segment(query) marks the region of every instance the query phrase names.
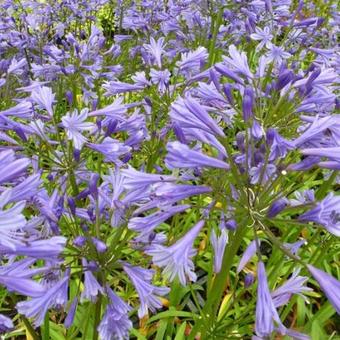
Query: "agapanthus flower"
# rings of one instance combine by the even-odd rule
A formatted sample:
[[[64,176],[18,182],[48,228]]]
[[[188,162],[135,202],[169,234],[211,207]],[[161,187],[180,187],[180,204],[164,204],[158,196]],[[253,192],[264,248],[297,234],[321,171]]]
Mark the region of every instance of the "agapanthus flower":
[[[318,148],[314,148],[302,149],[301,152],[305,155],[313,156],[324,157],[330,158],[330,159],[335,161],[340,162],[340,147],[322,147]]]
[[[7,116],[11,116],[21,118],[31,118],[33,114],[33,109],[32,104],[28,101],[25,101],[21,102],[15,106],[0,112],[0,116],[2,115]]]
[[[88,116],[105,116],[120,121],[124,120],[124,118],[127,112],[127,106],[123,104],[123,97],[117,97],[119,98],[115,99],[113,103],[103,108],[93,111],[88,114]]]
[[[214,251],[214,272],[218,274],[221,270],[223,257],[224,256],[225,248],[228,242],[228,234],[226,229],[222,229],[219,236],[216,233],[214,229],[213,229],[211,233],[211,237],[210,238]]]
[[[66,276],[56,283],[39,296],[34,297],[30,300],[17,303],[16,307],[19,313],[24,315],[29,318],[34,318],[34,323],[36,327],[40,326],[43,322],[46,313],[47,313],[48,309],[54,307],[56,304],[56,300],[59,296],[58,293],[65,288],[65,285],[68,285],[69,276],[65,275]]]
[[[89,122],[85,122],[88,116],[88,109],[82,109],[80,113],[75,109],[72,113],[68,112],[62,119],[63,126],[66,131],[68,139],[73,141],[74,147],[80,151],[87,139],[82,135],[82,131],[90,131],[94,129],[95,125]]]
[[[38,104],[41,109],[45,109],[51,118],[53,115],[53,109],[52,107],[55,101],[55,94],[53,94],[52,89],[48,87],[44,86],[40,87],[41,86],[37,87],[32,90],[31,97],[34,102]]]
[[[253,240],[247,247],[243,254],[241,259],[238,265],[237,269],[237,273],[240,273],[253,256],[256,254],[257,248],[257,241],[255,240]],[[259,246],[260,245],[260,241],[258,241]]]
[[[110,340],[123,340],[129,338],[129,331],[132,327],[132,323],[129,319],[128,313],[132,308],[127,304],[119,297],[108,287],[106,287],[106,291],[108,296],[110,300],[105,312],[98,327],[98,332],[101,339]]]
[[[248,65],[248,60],[246,54],[242,50],[241,54],[234,45],[230,45],[229,48],[229,53],[230,57],[224,57],[223,59],[225,63],[231,66],[234,70],[236,72],[242,75],[251,79],[253,78],[253,75]]]
[[[11,319],[2,314],[0,314],[0,333],[6,333],[11,331],[14,327],[13,323]]]
[[[200,185],[189,185],[183,184],[165,183],[159,182],[153,185],[152,184],[150,195],[151,193],[152,200],[149,202],[140,206],[134,213],[137,214],[141,213],[147,210],[162,206],[168,206],[191,196],[207,193],[212,191],[211,187]]]
[[[204,107],[196,100],[190,97],[184,98],[184,99],[180,97],[172,104],[170,112],[170,116],[173,121],[177,123],[179,127],[188,128],[196,128],[201,129],[211,134],[215,134],[220,136],[224,136],[224,132],[218,125],[214,119],[209,115],[205,107]]]
[[[269,27],[267,26],[262,29],[260,27],[256,27],[255,29],[255,33],[253,33],[249,36],[254,40],[259,41],[259,43],[256,48],[257,51],[260,51],[265,45],[268,49],[270,47],[270,43],[273,37],[273,35],[272,35]]]
[[[30,279],[21,277],[17,277],[8,275],[0,275],[0,284],[4,286],[10,291],[14,291],[18,293],[26,296],[35,297],[39,297],[43,294],[45,293],[46,289],[44,286]]]
[[[336,280],[334,277],[315,267],[311,265],[307,265],[308,269],[313,276],[317,281],[319,284],[322,290],[328,299],[339,315],[340,315],[340,281]]]
[[[185,144],[176,141],[174,142],[169,142],[167,145],[167,149],[168,153],[165,159],[165,163],[169,169],[178,168],[208,167],[212,167],[224,169],[229,170],[229,165],[222,161],[206,155],[198,151],[191,149]]]
[[[158,85],[158,91],[162,94],[164,94],[169,84],[171,73],[167,70],[159,70],[151,69],[150,71],[150,75],[152,83]]]
[[[64,321],[64,325],[66,329],[70,328],[72,326],[76,312],[77,307],[78,303],[78,297],[75,297],[72,302],[69,309],[66,317]]]
[[[291,55],[291,54],[287,52],[282,48],[284,47],[273,45],[275,44],[270,44],[269,50],[266,55],[266,58],[267,56],[269,62],[275,62],[273,63],[279,64],[283,62],[283,60],[287,59],[292,56]]]
[[[148,235],[159,225],[174,215],[184,211],[190,207],[190,205],[176,205],[174,206],[170,206],[165,209],[143,217],[132,217],[128,223],[128,227],[132,230],[139,232],[138,239],[139,240]]]
[[[0,183],[2,184],[17,178],[19,176],[24,173],[24,172],[27,168],[31,162],[28,158],[22,158],[16,159],[15,154],[13,150],[8,150],[0,152]]]
[[[65,237],[61,236],[55,236],[48,239],[35,240],[31,241],[27,239],[25,243],[19,243],[15,245],[15,248],[7,247],[0,247],[0,254],[4,253],[16,255],[26,256],[43,259],[46,258],[52,259],[58,257],[65,247],[67,241]]]
[[[290,142],[283,138],[275,129],[271,128],[269,130],[268,128],[266,135],[267,139],[267,143],[270,147],[269,161],[273,161],[286,156],[287,152],[292,149],[293,149],[293,143]]]
[[[258,264],[257,274],[258,276],[257,301],[256,306],[256,316],[255,331],[258,336],[263,337],[267,337],[271,335],[275,328],[274,320],[279,329],[280,333],[284,333],[285,327],[283,326],[275,306],[269,290],[264,264],[260,261]]]
[[[174,182],[178,179],[177,178],[173,176],[167,175],[151,174],[136,170],[130,166],[129,165],[128,169],[123,169],[121,172],[124,179],[124,187],[127,189],[131,190],[140,188],[142,186],[147,186],[160,182]]]
[[[160,69],[162,66],[162,54],[163,54],[165,50],[164,49],[165,45],[163,36],[156,41],[152,36],[150,39],[150,43],[148,44],[144,44],[143,46],[153,57],[155,61],[155,63]]]
[[[274,306],[277,308],[288,303],[292,295],[293,294],[297,294],[305,299],[304,295],[301,294],[303,293],[312,291],[312,289],[308,287],[304,286],[309,277],[299,276],[299,270],[296,270],[288,280],[279,287],[272,291],[271,296],[273,300]]]
[[[6,247],[11,248],[12,250],[16,249],[16,244],[20,243],[20,241],[23,237],[23,229],[26,224],[26,219],[22,213],[25,206],[25,202],[23,201],[17,203],[11,207],[4,209],[9,200],[11,195],[10,190],[5,190],[0,196],[0,236],[1,234],[0,243],[0,253],[3,252],[1,248]]]
[[[105,156],[105,161],[108,162],[112,162],[121,165],[122,163],[119,158],[125,155],[131,151],[131,147],[127,146],[123,143],[110,137],[106,137],[103,141],[102,143],[98,144],[91,143],[87,144],[89,147],[101,153]]]
[[[125,272],[129,277],[134,285],[138,293],[140,300],[140,306],[138,310],[139,319],[147,315],[149,309],[153,312],[162,307],[159,297],[168,294],[170,290],[168,287],[158,287],[151,284],[151,281],[154,274],[154,270],[149,270],[127,264],[123,266]]]
[[[114,95],[128,92],[137,91],[144,89],[145,85],[143,84],[131,84],[122,82],[117,80],[118,81],[115,81],[107,82],[103,84],[103,88],[106,90],[105,94],[106,96],[110,96]]]
[[[82,258],[82,263],[84,270],[84,289],[81,295],[81,301],[83,301],[87,299],[91,301],[95,301],[99,293],[103,294],[103,289],[96,279],[91,271],[91,269],[86,259]]]
[[[253,184],[257,184],[259,183],[263,185],[264,184],[268,182],[268,180],[274,176],[276,172],[276,166],[273,164],[265,164],[261,162],[260,164],[255,167],[250,168],[249,174],[251,178],[251,183]]]
[[[339,212],[340,206],[340,196],[336,196],[332,193],[330,193],[312,209],[306,212],[298,218],[302,221],[309,221],[317,223],[325,227],[327,231],[328,231],[336,236],[340,236],[340,216]]]
[[[206,48],[202,47],[200,47],[193,51],[190,51],[181,55],[181,60],[176,63],[176,65],[179,69],[181,71],[186,71],[190,70],[191,71],[198,72],[199,70],[204,64],[207,59],[208,55]]]
[[[197,276],[194,270],[194,265],[191,258],[196,254],[196,250],[193,247],[193,243],[205,223],[201,220],[193,227],[181,238],[171,246],[167,247],[157,244],[150,246],[146,251],[147,254],[152,256],[154,264],[160,267],[164,267],[163,272],[164,277],[172,281],[177,277],[182,285],[186,284],[187,280],[192,281],[196,281]]]

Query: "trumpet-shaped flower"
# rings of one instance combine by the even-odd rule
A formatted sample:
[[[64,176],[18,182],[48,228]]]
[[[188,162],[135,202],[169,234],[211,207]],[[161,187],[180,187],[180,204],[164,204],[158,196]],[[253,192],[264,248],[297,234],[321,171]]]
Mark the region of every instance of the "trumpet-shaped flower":
[[[132,328],[132,322],[129,320],[128,313],[131,309],[129,305],[128,305],[119,297],[108,287],[107,287],[106,291],[110,301],[106,308],[106,310],[98,327],[98,331],[101,339],[110,340],[119,340],[128,339],[129,330]]]
[[[34,297],[30,300],[17,303],[16,307],[19,313],[24,315],[29,318],[34,318],[34,323],[36,327],[40,326],[43,322],[45,315],[49,308],[56,306],[60,291],[64,291],[66,286],[68,285],[69,276],[65,276],[65,277],[48,289],[42,294],[40,296]]]
[[[339,315],[340,315],[340,281],[336,280],[334,277],[315,267],[311,265],[307,265],[308,269],[313,276],[319,284],[322,290]]]
[[[298,218],[302,221],[309,221],[317,223],[325,227],[328,231],[336,236],[340,236],[340,215],[339,211],[340,207],[340,196],[336,196],[332,193],[330,193],[310,211],[308,211]]]
[[[193,247],[193,243],[205,223],[201,220],[193,227],[184,236],[171,246],[167,247],[157,244],[150,246],[146,253],[152,256],[154,264],[160,267],[164,267],[163,272],[164,277],[172,281],[177,277],[178,277],[181,284],[185,285],[188,279],[195,282],[197,277],[194,271],[194,265],[191,258],[196,254],[196,250]]]
[[[165,159],[165,163],[169,169],[178,168],[208,167],[219,168],[229,170],[229,165],[222,161],[209,156],[207,156],[200,152],[191,149],[185,144],[176,141],[174,142],[168,142],[167,147],[168,153]]]
[[[88,109],[82,109],[79,115],[77,110],[75,110],[71,113],[69,112],[62,118],[62,122],[67,134],[67,138],[73,141],[74,146],[77,150],[81,150],[82,146],[87,140],[82,134],[83,131],[90,131],[94,129],[95,125],[89,122],[85,122],[88,116]]]
[[[140,300],[141,305],[138,310],[138,315],[140,319],[147,314],[149,309],[153,312],[162,307],[161,300],[160,302],[159,296],[164,296],[171,290],[167,287],[157,287],[151,284],[151,281],[155,271],[141,268],[142,267],[134,267],[126,263],[123,267],[125,272],[129,277],[134,285],[138,293]]]

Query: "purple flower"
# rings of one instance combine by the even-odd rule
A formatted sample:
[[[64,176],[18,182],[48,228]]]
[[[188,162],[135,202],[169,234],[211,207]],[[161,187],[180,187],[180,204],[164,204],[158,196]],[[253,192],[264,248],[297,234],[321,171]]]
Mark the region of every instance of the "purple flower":
[[[87,299],[93,302],[94,301],[96,300],[98,293],[104,294],[103,293],[103,288],[101,287],[96,279],[92,273],[90,268],[89,267],[87,260],[83,258],[82,260],[82,264],[84,269],[84,289],[82,293],[81,294],[81,301],[83,301]]]
[[[270,43],[273,37],[273,35],[272,35],[269,27],[267,26],[262,29],[260,27],[256,27],[255,29],[255,33],[251,34],[250,37],[254,40],[260,41],[261,42],[257,45],[256,50],[259,51],[265,46],[268,48],[270,48]]]
[[[101,144],[95,144],[91,143],[87,144],[87,146],[101,153],[105,156],[105,161],[107,162],[111,162],[115,163],[119,165],[123,163],[118,159],[131,151],[131,147],[127,146],[123,143],[122,143],[117,140],[113,139],[110,137],[106,137]]]
[[[185,285],[188,279],[195,282],[197,277],[194,271],[194,265],[191,258],[196,254],[196,250],[193,247],[193,243],[195,239],[204,225],[204,221],[201,220],[184,235],[184,236],[171,246],[167,247],[157,244],[152,245],[145,252],[153,257],[153,263],[160,267],[164,267],[163,272],[164,277],[172,282],[177,276],[182,285]]]
[[[106,90],[105,95],[107,96],[111,96],[122,93],[137,91],[141,90],[146,86],[143,84],[131,84],[118,81],[110,81],[112,82],[108,82],[104,83],[103,88]]]
[[[138,214],[147,210],[162,206],[168,206],[173,204],[188,197],[202,194],[207,193],[212,191],[212,189],[206,186],[194,185],[179,185],[171,183],[158,183],[153,185],[152,189],[152,194],[153,200],[150,202],[143,205],[135,211],[135,214]]]
[[[170,116],[173,122],[175,122],[179,127],[184,128],[194,128],[201,129],[205,131],[210,134],[215,134],[223,137],[224,133],[222,129],[218,126],[215,120],[210,116],[205,108],[196,100],[190,97],[184,99],[180,97],[172,104],[170,112]]]
[[[11,331],[14,327],[13,323],[11,319],[1,314],[0,315],[0,333],[6,333]]]
[[[10,276],[6,274],[7,275],[0,275],[0,284],[4,286],[10,291],[14,291],[18,293],[26,296],[35,297],[39,297],[43,294],[45,293],[46,289],[45,287],[38,283],[30,279],[20,277]]]
[[[90,131],[94,129],[95,125],[89,122],[85,122],[88,116],[88,109],[82,109],[79,115],[77,110],[75,110],[71,113],[69,112],[62,118],[62,122],[66,131],[68,140],[72,140],[75,148],[81,151],[82,145],[86,142],[86,138],[82,134],[83,131]]]
[[[168,153],[165,159],[166,166],[170,169],[179,168],[209,167],[219,168],[229,170],[229,165],[224,162],[209,156],[207,156],[200,152],[191,149],[185,144],[176,141],[174,142],[169,142],[167,145],[167,149]]]
[[[291,54],[287,52],[285,52],[283,48],[280,46],[275,46],[274,44],[270,44],[269,50],[266,56],[268,58],[268,62],[273,62],[277,64],[281,64],[283,61],[283,60],[288,58],[291,57]]]
[[[313,276],[319,284],[322,290],[339,315],[340,315],[340,282],[330,275],[322,271],[311,265],[307,265],[308,269]]]
[[[255,331],[258,336],[263,337],[269,337],[274,330],[274,320],[279,327],[280,333],[284,332],[285,328],[282,324],[269,291],[265,269],[264,263],[260,261],[258,264],[257,274],[258,274],[257,302],[256,305],[256,316]]]
[[[246,54],[243,52],[240,53],[234,45],[230,45],[229,47],[229,51],[230,57],[224,57],[224,62],[231,66],[235,71],[236,72],[247,77],[248,78],[252,79],[253,75],[249,68]]]
[[[249,174],[251,178],[251,184],[257,184],[261,181],[260,185],[261,184],[265,184],[269,179],[273,177],[273,176],[276,172],[276,167],[274,164],[270,164],[264,165],[264,163],[260,163],[259,165],[250,169]]]
[[[164,94],[169,84],[171,73],[167,70],[159,70],[151,69],[150,71],[150,75],[152,83],[158,85],[158,91],[162,94]]]
[[[309,277],[298,276],[299,271],[294,271],[291,277],[283,284],[279,287],[272,291],[271,296],[273,300],[274,306],[277,308],[288,303],[292,295],[293,294],[297,294],[304,298],[306,298],[301,294],[307,292],[312,291],[312,289],[305,286],[304,285],[308,278]]]
[[[132,322],[129,320],[128,313],[131,309],[129,305],[128,305],[119,297],[108,287],[107,287],[106,291],[110,301],[106,308],[105,314],[104,314],[98,327],[98,331],[101,339],[110,340],[123,340],[129,338],[129,331],[132,327]]]
[[[157,40],[157,42],[152,36],[150,39],[150,44],[144,44],[143,46],[153,57],[157,66],[160,68],[162,67],[162,55],[164,52],[164,48],[165,46],[163,37]]]
[[[147,236],[159,225],[174,215],[184,211],[190,207],[190,205],[178,205],[176,206],[170,206],[165,209],[144,217],[134,217],[129,220],[128,227],[133,230],[139,232],[138,240],[143,238]]]
[[[75,297],[72,302],[68,311],[68,313],[64,321],[64,325],[66,329],[70,328],[72,326],[74,319],[78,303],[78,297]]]
[[[280,198],[272,203],[268,210],[267,215],[270,218],[272,218],[279,214],[287,205],[290,202],[285,198]]]
[[[20,118],[28,119],[32,118],[33,108],[31,103],[27,101],[22,101],[24,102],[21,102],[15,106],[8,109],[0,112],[0,117],[1,115],[8,116],[12,116]]]
[[[332,193],[330,193],[320,202],[316,206],[316,207],[300,216],[298,220],[305,221],[311,221],[319,224],[325,227],[328,231],[336,236],[340,236],[340,215],[339,211],[340,207],[340,196],[336,196]]]
[[[38,104],[38,105],[41,109],[45,109],[48,113],[51,118],[53,115],[53,111],[52,106],[55,101],[55,96],[52,92],[52,89],[48,87],[42,86],[38,86],[40,87],[36,87],[32,90],[31,97],[34,102]]]
[[[17,303],[16,307],[19,313],[24,315],[29,318],[34,318],[34,323],[36,327],[40,326],[43,322],[45,315],[49,308],[56,306],[60,291],[63,291],[68,284],[69,276],[65,276],[65,277],[45,291],[44,293],[37,297],[34,297],[30,300]]]
[[[283,138],[275,129],[271,128],[269,128],[266,133],[267,141],[268,145],[270,146],[270,150],[269,161],[273,161],[279,158],[284,158],[286,155],[288,150],[294,149],[293,148],[293,143],[290,142]]]
[[[11,195],[10,190],[6,190],[0,195],[0,254],[2,251],[2,247],[7,247],[15,251],[16,247],[16,244],[20,244],[20,242],[24,235],[20,230],[22,230],[26,224],[26,220],[22,212],[25,207],[25,203],[24,201],[17,203],[10,208],[4,209],[5,205],[9,202],[10,196]]]
[[[207,59],[208,55],[206,48],[202,47],[198,47],[195,51],[190,51],[181,55],[181,60],[176,63],[176,65],[179,69],[181,71],[194,71],[195,73],[199,71],[200,69],[204,64]]]
[[[254,94],[252,88],[248,87],[246,87],[244,91],[243,99],[242,104],[242,109],[244,121],[246,122],[251,118],[253,117],[254,97]]]
[[[124,118],[127,112],[127,107],[123,103],[124,98],[122,97],[118,97],[120,98],[115,99],[113,103],[103,108],[93,111],[88,114],[88,116],[100,116],[102,115],[120,121],[124,120]]]
[[[157,287],[152,285],[151,282],[154,272],[153,270],[149,270],[138,267],[134,267],[126,263],[123,267],[126,273],[129,277],[137,290],[141,305],[138,310],[139,319],[147,315],[149,309],[153,312],[162,307],[162,305],[159,299],[159,296],[163,296],[169,293],[170,289],[167,287]]]
[[[177,180],[176,177],[167,175],[152,174],[146,173],[139,171],[136,170],[130,166],[129,167],[129,168],[121,171],[123,176],[124,180],[123,184],[126,189],[131,190],[139,189],[144,186],[148,186],[159,182],[173,182]]]
[[[246,265],[255,254],[257,249],[256,242],[256,240],[253,240],[247,247],[244,253],[243,254],[241,259],[237,268],[237,273],[240,273]],[[260,246],[260,242],[259,240],[259,244]]]
[[[14,254],[19,256],[27,256],[37,258],[53,258],[58,257],[65,247],[66,242],[66,238],[61,236],[55,236],[48,239],[36,240],[32,241],[26,240],[26,244],[16,244],[15,249],[7,248],[3,247],[3,249],[0,248],[0,253]]]
[[[302,154],[306,155],[322,157],[326,157],[336,161],[340,162],[340,147],[328,147],[326,148],[323,147],[319,148],[310,148],[301,150]]]
[[[15,155],[13,150],[8,150],[0,152],[0,183],[2,184],[17,178],[19,176],[25,171],[30,164],[32,162],[27,158],[15,159]]]
[[[225,250],[225,248],[228,242],[228,234],[226,230],[227,229],[223,229],[220,236],[217,236],[215,230],[213,229],[211,233],[211,238],[210,238],[214,251],[214,272],[218,274],[221,270],[222,262]]]

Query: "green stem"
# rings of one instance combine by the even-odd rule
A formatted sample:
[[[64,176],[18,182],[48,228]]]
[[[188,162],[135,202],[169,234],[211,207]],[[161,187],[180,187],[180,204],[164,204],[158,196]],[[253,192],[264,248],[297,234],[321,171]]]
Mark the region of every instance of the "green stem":
[[[102,297],[100,294],[99,296],[96,303],[95,308],[95,316],[94,325],[93,340],[97,340],[98,338],[98,333],[97,328],[99,324],[101,315],[101,311]]]
[[[44,319],[44,325],[42,335],[43,340],[48,340],[50,339],[49,324],[49,313],[47,312]]]
[[[195,324],[188,339],[193,340],[196,334],[200,331],[202,339],[206,338],[205,335],[207,331],[207,328],[203,321],[209,318],[211,320],[216,320],[215,315],[217,315],[218,307],[224,292],[228,276],[233,263],[234,258],[240,246],[247,229],[249,222],[248,217],[247,220],[243,220],[243,223],[241,222],[235,234],[231,237],[230,241],[230,245],[226,250],[223,258],[222,265],[223,270],[220,271],[215,278],[211,289],[208,293],[208,298],[204,307],[202,311],[203,318]]]
[[[40,338],[33,328],[31,324],[27,318],[22,315],[21,314],[21,318],[24,323],[26,328],[30,334],[33,339],[35,340],[39,340]]]

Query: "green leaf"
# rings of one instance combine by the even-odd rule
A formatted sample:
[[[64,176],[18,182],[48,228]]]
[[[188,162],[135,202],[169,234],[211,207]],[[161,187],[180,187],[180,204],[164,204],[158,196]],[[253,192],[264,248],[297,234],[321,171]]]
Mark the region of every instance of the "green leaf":
[[[189,312],[173,310],[169,310],[169,311],[162,312],[150,318],[147,323],[148,324],[157,320],[165,318],[174,317],[185,317],[191,319],[195,318],[195,314]]]
[[[164,339],[164,335],[167,327],[167,321],[165,320],[161,320],[159,323],[157,333],[155,339],[156,340],[162,340]]]
[[[139,331],[133,328],[130,331],[130,333],[137,337],[138,340],[147,340],[147,338],[143,335],[139,333]]]
[[[185,332],[186,326],[186,322],[183,322],[179,328],[177,332],[176,336],[174,340],[184,340],[185,338]]]

